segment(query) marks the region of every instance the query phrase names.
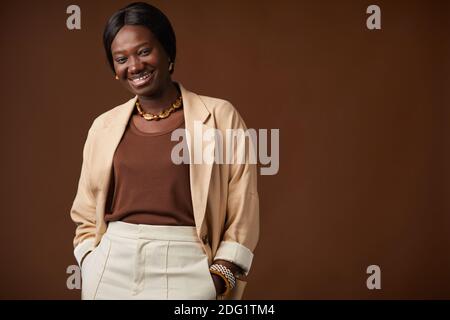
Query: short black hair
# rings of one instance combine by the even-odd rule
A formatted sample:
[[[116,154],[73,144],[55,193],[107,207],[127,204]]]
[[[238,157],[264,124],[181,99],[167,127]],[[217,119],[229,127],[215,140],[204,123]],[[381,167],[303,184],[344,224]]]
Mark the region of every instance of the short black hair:
[[[134,2],[121,9],[112,15],[105,27],[103,35],[103,43],[110,66],[114,73],[114,64],[111,49],[112,42],[121,28],[126,25],[141,25],[147,27],[155,36],[161,44],[169,57],[171,62],[175,63],[176,53],[176,39],[174,31],[170,22],[161,10],[149,4],[142,2]]]

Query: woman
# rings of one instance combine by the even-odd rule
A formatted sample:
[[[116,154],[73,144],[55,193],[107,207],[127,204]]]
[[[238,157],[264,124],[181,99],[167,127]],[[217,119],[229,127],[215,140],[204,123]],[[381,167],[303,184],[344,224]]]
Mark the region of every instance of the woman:
[[[223,164],[207,162],[194,163],[194,156],[200,137],[194,135],[196,128],[211,129],[223,133],[228,129],[246,129],[244,122],[231,104],[223,100],[197,95],[171,79],[175,64],[176,52],[175,34],[167,18],[160,10],[146,3],[133,3],[115,13],[107,23],[104,33],[104,45],[108,60],[117,80],[135,96],[131,100],[99,116],[92,124],[83,151],[83,161],[77,193],[71,211],[72,220],[77,224],[74,253],[82,271],[82,299],[240,299],[246,283],[245,279],[250,269],[259,234],[259,206],[256,182],[256,166],[248,162]],[[173,151],[177,142],[170,139],[176,129],[185,129],[189,163],[180,163],[173,160]],[[201,144],[201,154],[219,149],[214,140],[206,145]]]

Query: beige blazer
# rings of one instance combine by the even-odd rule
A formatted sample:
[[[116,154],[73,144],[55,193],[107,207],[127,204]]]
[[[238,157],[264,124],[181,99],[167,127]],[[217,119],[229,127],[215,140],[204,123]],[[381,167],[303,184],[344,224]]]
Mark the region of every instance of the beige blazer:
[[[187,142],[190,160],[190,183],[195,222],[198,236],[211,264],[214,259],[222,259],[238,264],[248,275],[253,259],[253,252],[259,239],[259,202],[257,188],[257,173],[255,164],[245,163],[220,164],[207,161],[199,164],[194,163],[194,148],[200,148],[204,152],[215,152],[221,146],[214,138],[205,143],[199,144],[193,128],[202,128],[203,132],[210,128],[218,129],[225,138],[226,129],[246,129],[246,125],[234,107],[228,101],[199,95],[189,91],[180,85],[184,106],[185,127],[191,137]],[[84,256],[98,245],[107,227],[104,221],[105,206],[112,172],[113,155],[120,141],[133,110],[137,96],[129,101],[106,112],[95,119],[88,133],[83,152],[83,161],[76,195],[70,213],[72,219],[77,225],[74,241],[74,254],[79,264]],[[228,296],[218,299],[241,299],[246,283],[239,280],[237,285]]]

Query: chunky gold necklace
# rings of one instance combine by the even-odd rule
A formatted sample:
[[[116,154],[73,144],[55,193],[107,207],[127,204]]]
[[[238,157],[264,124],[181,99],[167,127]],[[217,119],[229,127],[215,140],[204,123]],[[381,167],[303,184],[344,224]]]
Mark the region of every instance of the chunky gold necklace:
[[[154,120],[158,120],[163,119],[168,117],[172,112],[181,107],[182,103],[182,96],[180,95],[172,105],[168,108],[156,114],[147,113],[143,111],[138,100],[136,100],[136,105],[139,115],[143,117],[144,119],[149,121]]]

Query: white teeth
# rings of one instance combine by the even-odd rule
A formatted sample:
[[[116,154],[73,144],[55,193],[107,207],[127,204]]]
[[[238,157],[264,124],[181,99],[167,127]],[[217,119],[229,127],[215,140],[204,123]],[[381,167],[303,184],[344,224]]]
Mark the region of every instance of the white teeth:
[[[134,79],[130,79],[135,86],[139,86],[142,85],[147,82],[148,79],[153,76],[154,71],[153,71],[149,73],[146,73],[142,76],[138,78]]]
[[[153,73],[148,73],[143,76],[132,80],[133,82],[142,81],[148,79],[151,75]]]

